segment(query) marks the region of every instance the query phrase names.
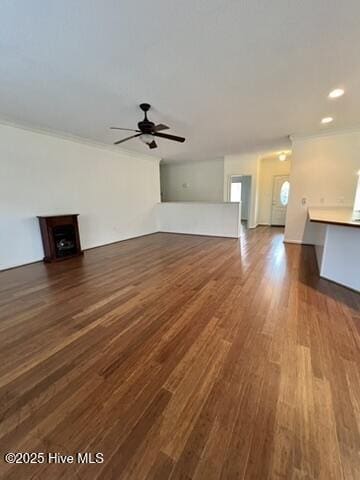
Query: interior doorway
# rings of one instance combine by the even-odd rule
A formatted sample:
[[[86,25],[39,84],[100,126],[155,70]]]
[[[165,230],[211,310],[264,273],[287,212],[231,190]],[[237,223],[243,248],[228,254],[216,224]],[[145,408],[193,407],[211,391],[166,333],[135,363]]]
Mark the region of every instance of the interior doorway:
[[[289,179],[288,175],[278,175],[273,177],[273,191],[272,198],[271,221],[271,226],[285,226],[286,218],[286,214],[289,196],[290,186]]]
[[[249,217],[251,188],[251,175],[233,175],[230,177],[229,194],[229,202],[241,202],[241,219],[244,224],[247,224]]]

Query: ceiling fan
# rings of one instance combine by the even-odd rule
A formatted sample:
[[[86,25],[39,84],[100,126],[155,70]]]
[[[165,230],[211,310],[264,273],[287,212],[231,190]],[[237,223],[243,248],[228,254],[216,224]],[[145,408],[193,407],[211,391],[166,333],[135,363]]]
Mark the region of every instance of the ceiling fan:
[[[117,145],[133,138],[140,137],[140,141],[141,139],[151,149],[158,148],[154,137],[164,138],[170,140],[180,142],[184,142],[186,138],[168,134],[160,133],[158,132],[171,128],[163,124],[156,125],[147,118],[147,113],[151,107],[151,105],[147,103],[143,103],[139,105],[141,110],[144,112],[144,119],[138,123],[138,129],[131,129],[116,127],[110,127],[110,129],[129,131],[136,132],[136,134],[130,136],[118,141],[114,142],[114,145]]]

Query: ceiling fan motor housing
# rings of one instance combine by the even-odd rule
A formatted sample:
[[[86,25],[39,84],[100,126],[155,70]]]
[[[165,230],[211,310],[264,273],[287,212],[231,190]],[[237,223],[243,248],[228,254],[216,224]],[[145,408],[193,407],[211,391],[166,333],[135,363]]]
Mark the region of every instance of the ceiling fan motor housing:
[[[145,114],[145,119],[139,122],[138,123],[138,127],[141,132],[147,134],[151,134],[154,130],[155,125],[153,122],[149,121],[147,117],[147,112],[151,109],[151,105],[147,103],[141,103],[140,106],[141,110],[143,110]]]
[[[138,122],[138,126],[139,130],[143,133],[152,133],[154,129],[155,124],[152,122],[146,119],[145,119],[142,121]]]

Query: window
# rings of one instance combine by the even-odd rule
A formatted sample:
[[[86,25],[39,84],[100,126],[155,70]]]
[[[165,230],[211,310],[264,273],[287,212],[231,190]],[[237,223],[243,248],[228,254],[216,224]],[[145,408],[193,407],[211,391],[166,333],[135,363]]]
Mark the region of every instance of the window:
[[[287,206],[288,202],[289,193],[290,185],[289,181],[285,181],[282,185],[281,187],[280,194],[280,202],[283,207]]]
[[[231,186],[231,199],[230,197],[231,202],[241,202],[241,184],[240,182],[234,183],[232,181]]]

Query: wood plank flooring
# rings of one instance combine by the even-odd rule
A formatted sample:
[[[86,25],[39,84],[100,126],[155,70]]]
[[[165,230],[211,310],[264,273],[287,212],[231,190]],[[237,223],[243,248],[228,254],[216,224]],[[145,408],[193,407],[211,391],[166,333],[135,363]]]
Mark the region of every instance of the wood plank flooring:
[[[244,232],[240,240],[168,234],[156,234],[88,251],[83,257],[55,265],[34,264],[0,274],[0,477],[6,479],[145,479],[221,480],[254,479],[325,479],[360,479],[360,295],[318,278],[313,247],[283,244],[283,233],[281,228],[260,227],[255,230]],[[3,459],[4,452],[48,452],[72,455],[78,452],[104,453],[104,462],[97,464],[6,464]]]

